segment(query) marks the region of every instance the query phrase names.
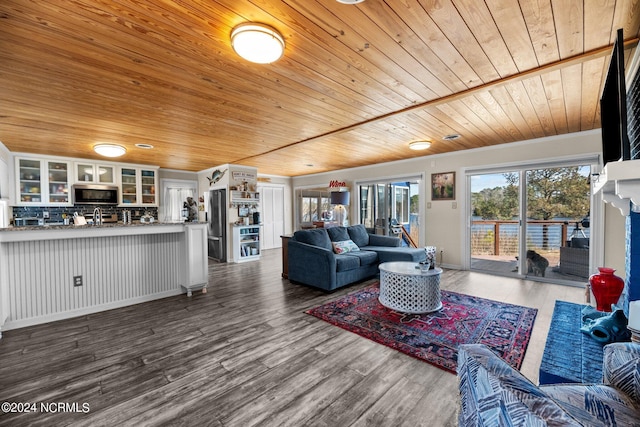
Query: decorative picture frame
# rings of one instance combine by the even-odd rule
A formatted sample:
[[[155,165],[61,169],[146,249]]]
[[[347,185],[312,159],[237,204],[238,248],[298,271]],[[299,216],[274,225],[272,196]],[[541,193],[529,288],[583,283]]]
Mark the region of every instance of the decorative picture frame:
[[[442,200],[455,200],[455,172],[446,172],[440,173],[431,174],[431,198],[433,201]]]

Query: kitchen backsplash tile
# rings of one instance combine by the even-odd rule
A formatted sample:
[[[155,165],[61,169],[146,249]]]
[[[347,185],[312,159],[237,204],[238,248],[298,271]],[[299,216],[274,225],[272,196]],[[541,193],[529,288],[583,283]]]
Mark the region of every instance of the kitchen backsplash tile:
[[[150,213],[157,221],[158,217],[157,207],[122,207],[98,205],[76,205],[78,206],[58,207],[38,207],[34,206],[16,207],[12,208],[14,218],[34,217],[43,218],[43,212],[46,211],[49,213],[49,219],[46,220],[47,223],[63,223],[63,213],[68,217],[72,217],[74,213],[92,215],[95,208],[99,206],[102,210],[103,215],[108,215],[117,214],[118,220],[122,221],[122,210],[130,210],[131,216],[132,221],[138,220],[146,213]]]

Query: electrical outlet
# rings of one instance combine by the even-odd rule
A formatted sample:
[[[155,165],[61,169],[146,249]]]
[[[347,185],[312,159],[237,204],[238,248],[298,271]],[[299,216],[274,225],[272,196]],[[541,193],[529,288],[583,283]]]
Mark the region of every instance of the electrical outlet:
[[[83,286],[83,277],[81,276],[75,276],[74,275],[73,280],[74,287],[78,287]]]

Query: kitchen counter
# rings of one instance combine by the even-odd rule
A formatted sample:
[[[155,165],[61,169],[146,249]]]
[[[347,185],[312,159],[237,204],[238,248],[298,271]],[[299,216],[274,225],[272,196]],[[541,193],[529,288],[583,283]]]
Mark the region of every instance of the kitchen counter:
[[[137,222],[129,224],[119,222],[99,225],[58,225],[30,226],[12,226],[5,228],[0,228],[0,242],[9,242],[26,240],[39,240],[66,239],[123,235],[142,234],[150,234],[176,232],[184,232],[184,226],[201,224],[206,226],[206,222],[161,222],[145,223]]]
[[[2,331],[73,317],[184,293],[191,296],[193,290],[202,289],[205,293],[208,280],[207,224],[203,222],[173,223],[154,222],[150,223],[87,225],[62,225],[11,227],[0,229],[0,338]]]

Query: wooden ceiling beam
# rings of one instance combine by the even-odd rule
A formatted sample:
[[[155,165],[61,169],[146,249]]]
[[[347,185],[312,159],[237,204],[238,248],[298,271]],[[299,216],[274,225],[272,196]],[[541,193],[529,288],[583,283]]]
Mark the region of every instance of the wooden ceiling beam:
[[[334,130],[263,152],[259,154],[246,157],[238,160],[238,162],[244,162],[256,157],[284,150],[294,146],[345,133],[365,125],[378,122],[404,114],[429,107],[442,105],[481,93],[490,91],[509,84],[564,69],[572,66],[579,65],[591,60],[604,57],[610,55],[613,45],[591,50],[569,58],[559,60],[534,69],[525,71],[491,82],[453,94],[407,107],[403,109],[362,121]],[[640,38],[636,37],[625,41],[625,50],[633,49],[638,45]],[[522,136],[526,139],[544,135],[529,134]],[[578,131],[581,129],[570,129],[570,131]]]

